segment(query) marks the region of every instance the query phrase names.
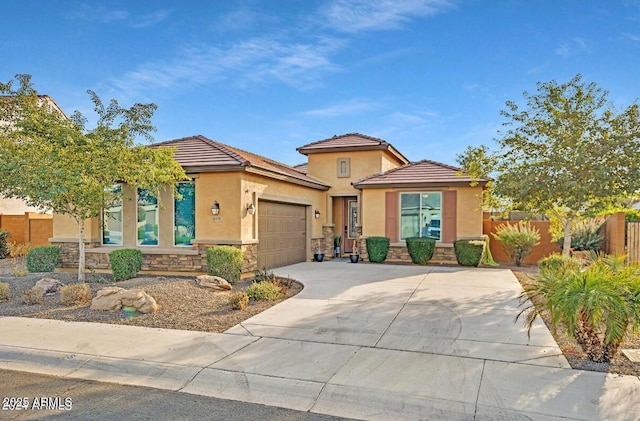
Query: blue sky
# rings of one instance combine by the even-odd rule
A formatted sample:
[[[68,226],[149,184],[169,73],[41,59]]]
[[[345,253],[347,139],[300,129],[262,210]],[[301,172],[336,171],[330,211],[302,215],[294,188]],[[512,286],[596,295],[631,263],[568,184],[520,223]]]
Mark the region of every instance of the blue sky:
[[[91,104],[85,90],[94,89],[105,102],[113,97],[126,107],[136,102],[154,102],[159,108],[154,118],[156,142],[198,134],[293,165],[306,161],[294,148],[338,134],[357,132],[386,139],[411,160],[430,159],[451,164],[467,145],[491,144],[504,120],[499,114],[507,99],[522,103],[522,91],[534,92],[538,81],[568,82],[577,72],[610,92],[610,99],[619,107],[629,106],[639,95],[640,69],[640,1],[542,0],[388,0],[138,1],[85,1],[60,0],[38,1],[7,0],[2,5],[0,33],[0,80],[7,81],[18,73],[30,73],[39,92],[52,96],[69,115],[76,109],[91,117]]]

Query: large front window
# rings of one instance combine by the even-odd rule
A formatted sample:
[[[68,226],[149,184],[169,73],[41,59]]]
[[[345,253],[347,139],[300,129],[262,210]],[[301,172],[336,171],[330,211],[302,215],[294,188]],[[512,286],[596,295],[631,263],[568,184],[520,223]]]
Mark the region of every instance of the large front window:
[[[433,238],[440,242],[441,236],[441,212],[442,194],[439,192],[424,192],[420,193],[401,193],[401,219],[400,223],[401,239],[405,239],[409,237],[422,237]]]
[[[182,182],[177,184],[177,193],[181,196],[178,200],[177,196],[174,203],[175,212],[174,217],[174,244],[178,246],[186,245],[187,246],[191,245],[191,240],[195,239],[195,184],[192,182]]]
[[[158,245],[159,208],[157,198],[149,191],[142,189],[138,189],[137,202],[137,245]]]
[[[123,245],[123,223],[122,200],[121,198],[117,201],[112,203],[103,209],[102,232],[102,240],[105,245]],[[114,185],[110,190],[104,193],[111,193],[116,196],[120,197],[122,187],[119,185]]]

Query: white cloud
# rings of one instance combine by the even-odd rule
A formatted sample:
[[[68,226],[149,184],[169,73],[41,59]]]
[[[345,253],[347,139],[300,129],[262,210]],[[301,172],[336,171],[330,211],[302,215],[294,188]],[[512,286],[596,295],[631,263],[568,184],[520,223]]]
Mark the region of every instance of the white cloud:
[[[166,10],[161,10],[153,12],[140,16],[133,16],[129,11],[117,9],[110,10],[101,5],[94,5],[84,4],[78,9],[67,16],[72,19],[77,19],[91,21],[96,21],[107,24],[118,22],[124,23],[134,28],[142,28],[154,25],[165,20],[170,12]]]
[[[134,94],[139,94],[161,88],[175,88],[191,84],[197,84],[223,80],[232,82],[241,86],[275,80],[300,89],[308,89],[318,85],[324,73],[338,71],[338,66],[332,63],[328,56],[342,45],[340,41],[328,38],[319,39],[314,43],[289,43],[267,38],[252,38],[229,46],[191,45],[172,55],[168,62],[150,62],[141,65],[136,69],[125,74],[122,78],[109,81],[111,88],[121,95],[128,96]]]
[[[138,17],[136,22],[132,23],[131,26],[135,28],[145,28],[159,23],[163,21],[167,18],[169,14],[169,10],[161,10]]]
[[[453,3],[447,0],[336,0],[320,12],[326,25],[345,32],[356,32],[370,30],[381,30],[398,29],[404,24],[414,19],[433,15],[453,7]]]
[[[570,42],[566,42],[562,44],[554,50],[556,54],[566,59],[572,56],[583,54],[587,54],[591,52],[591,50],[585,39],[578,37],[574,37]]]
[[[640,35],[634,34],[626,33],[622,35],[626,36],[625,37],[633,41],[640,42]]]
[[[357,114],[377,108],[380,106],[379,101],[375,101],[359,99],[350,100],[341,102],[322,108],[314,109],[301,112],[300,114],[305,116],[326,118]]]

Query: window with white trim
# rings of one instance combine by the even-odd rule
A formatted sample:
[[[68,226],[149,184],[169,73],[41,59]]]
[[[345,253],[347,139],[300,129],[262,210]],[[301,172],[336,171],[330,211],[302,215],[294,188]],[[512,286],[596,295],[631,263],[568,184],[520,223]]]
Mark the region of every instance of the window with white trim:
[[[159,219],[159,212],[158,199],[150,192],[143,189],[138,189],[137,196],[137,244],[145,246],[158,245]]]
[[[432,238],[438,241],[441,241],[442,201],[442,192],[421,192],[417,193],[400,193],[400,231],[401,239],[403,240],[409,237],[421,237]]]
[[[177,184],[176,189],[179,196],[174,199],[174,244],[177,246],[191,246],[191,240],[195,239],[195,183],[192,181],[188,182],[181,182]]]
[[[112,195],[120,198],[117,200],[112,202],[103,208],[102,227],[102,243],[105,245],[123,245],[123,204],[121,196],[122,186],[117,184],[105,192],[105,198],[108,199]]]

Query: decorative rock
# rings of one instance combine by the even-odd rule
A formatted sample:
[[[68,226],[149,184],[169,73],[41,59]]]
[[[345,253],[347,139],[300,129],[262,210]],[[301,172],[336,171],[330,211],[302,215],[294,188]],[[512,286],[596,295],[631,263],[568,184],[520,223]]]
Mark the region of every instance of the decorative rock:
[[[122,307],[130,307],[141,313],[149,313],[157,311],[158,307],[155,299],[142,290],[138,289],[127,290],[119,287],[105,287],[98,291],[95,298],[92,300],[91,309],[96,310],[116,311],[122,309]]]
[[[57,280],[52,278],[42,278],[41,280],[37,281],[32,290],[37,291],[42,295],[52,295],[59,292],[61,288],[64,284]]]
[[[196,278],[196,282],[203,287],[208,288],[219,291],[230,290],[232,289],[232,287],[227,280],[217,276],[205,275],[201,275]]]

